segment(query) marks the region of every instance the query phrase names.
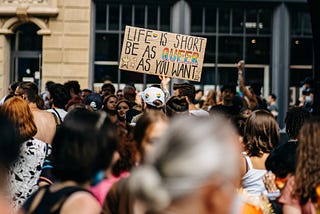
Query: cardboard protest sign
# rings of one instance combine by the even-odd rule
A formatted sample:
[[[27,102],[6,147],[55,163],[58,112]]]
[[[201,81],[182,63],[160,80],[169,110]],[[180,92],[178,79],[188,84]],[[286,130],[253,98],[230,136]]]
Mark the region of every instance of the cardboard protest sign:
[[[155,75],[164,75],[170,77],[190,80],[195,81],[200,81],[203,62],[206,44],[206,38],[192,36],[172,33],[141,28],[126,26],[120,60],[119,65],[119,69]]]

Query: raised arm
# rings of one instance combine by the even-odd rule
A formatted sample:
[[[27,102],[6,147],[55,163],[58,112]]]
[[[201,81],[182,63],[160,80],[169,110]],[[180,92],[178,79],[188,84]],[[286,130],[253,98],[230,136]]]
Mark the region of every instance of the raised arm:
[[[242,60],[237,63],[238,73],[238,80],[240,89],[245,97],[248,99],[249,103],[249,107],[250,109],[254,108],[257,104],[257,99],[254,94],[253,94],[246,88],[243,76],[244,62],[243,60]]]

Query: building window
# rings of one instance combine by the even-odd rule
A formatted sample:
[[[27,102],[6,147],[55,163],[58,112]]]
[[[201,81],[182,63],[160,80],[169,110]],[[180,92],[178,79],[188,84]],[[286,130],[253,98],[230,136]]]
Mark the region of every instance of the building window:
[[[307,7],[306,8],[300,7],[298,8],[293,6],[289,11],[291,15],[291,27],[290,56],[290,86],[301,87],[303,80],[307,77],[312,77],[313,75],[312,71],[313,57],[313,51],[312,32],[311,21],[309,11]]]
[[[96,17],[95,44],[94,83],[102,83],[107,78],[111,80],[115,83],[131,83],[129,82],[142,83],[146,80],[154,82],[155,78],[148,75],[144,78],[144,74],[135,73],[133,72],[119,71],[118,66],[119,57],[120,57],[125,26],[128,25],[165,31],[170,31],[170,13],[171,5],[153,4],[111,4],[101,1],[96,1]]]
[[[262,67],[269,66],[270,62],[271,28],[272,12],[272,8],[249,8],[231,7],[209,6],[190,3],[192,9],[191,16],[191,34],[195,36],[207,37],[207,44],[202,75],[202,80],[200,84],[221,85],[229,83],[236,84],[236,74],[235,63],[241,59],[245,59],[247,64],[258,64],[256,71]],[[247,70],[246,77],[256,80],[263,83],[263,76],[260,71],[258,76],[254,74],[249,74],[255,72],[255,68]]]

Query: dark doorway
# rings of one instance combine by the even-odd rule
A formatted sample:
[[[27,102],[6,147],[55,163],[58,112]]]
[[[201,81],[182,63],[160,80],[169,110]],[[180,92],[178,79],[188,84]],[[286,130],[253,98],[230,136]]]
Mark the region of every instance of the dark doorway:
[[[11,43],[11,81],[29,81],[33,82],[37,84],[40,89],[41,87],[41,75],[42,53],[42,36],[37,35],[37,31],[40,29],[37,26],[31,23],[27,23],[20,26],[16,29],[15,34],[12,38]]]

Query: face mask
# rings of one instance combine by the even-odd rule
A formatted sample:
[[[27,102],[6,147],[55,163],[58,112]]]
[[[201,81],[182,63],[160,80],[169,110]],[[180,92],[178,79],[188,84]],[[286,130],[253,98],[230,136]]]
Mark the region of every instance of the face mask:
[[[49,100],[45,100],[47,101],[44,101],[44,108],[46,109],[50,109],[51,107],[50,108],[50,104]]]
[[[306,96],[305,99],[306,104],[307,103],[311,103],[313,100],[311,96]]]

